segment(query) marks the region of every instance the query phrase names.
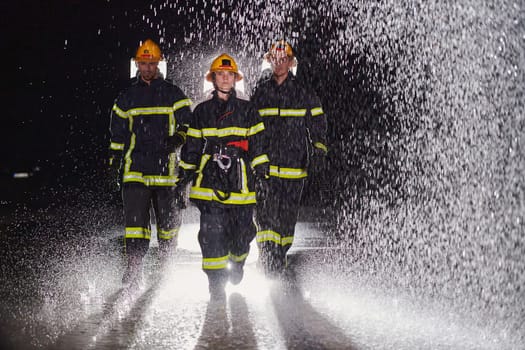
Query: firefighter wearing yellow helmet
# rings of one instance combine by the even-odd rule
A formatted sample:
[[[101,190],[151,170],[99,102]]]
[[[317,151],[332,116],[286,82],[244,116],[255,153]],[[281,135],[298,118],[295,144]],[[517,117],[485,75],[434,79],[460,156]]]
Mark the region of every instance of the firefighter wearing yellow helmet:
[[[160,47],[156,43],[149,39],[147,39],[137,50],[135,57],[135,62],[160,62],[163,58],[162,53]]]
[[[264,56],[264,58],[271,62],[280,59],[291,58],[295,58],[295,55],[293,49],[289,43],[284,40],[279,40],[272,44],[268,52]],[[295,59],[294,62],[295,65]]]
[[[269,180],[260,184],[264,189],[265,197],[257,201],[257,231],[256,239],[260,252],[260,265],[269,277],[281,276],[286,270],[286,255],[292,244],[305,180],[319,159],[324,159],[327,152],[326,139],[327,121],[318,97],[312,90],[297,80],[291,70],[296,63],[294,50],[290,44],[284,40],[277,40],[263,57],[271,63],[272,74],[259,82],[250,101],[265,125],[265,135],[270,166]]]
[[[190,101],[178,87],[167,81],[159,74],[158,63],[162,58],[161,50],[157,44],[148,39],[136,51],[135,59],[139,73],[132,85],[121,93],[116,100],[112,109],[110,127],[110,168],[114,177],[120,171],[119,181],[121,185],[124,210],[125,232],[124,236],[127,259],[127,265],[123,278],[123,282],[127,288],[136,288],[142,274],[143,259],[148,249],[151,235],[150,218],[150,207],[154,209],[155,214],[160,256],[162,261],[166,260],[175,249],[178,231],[181,223],[181,200],[175,197],[178,178],[175,172],[179,147],[185,142],[187,128],[191,120]]]
[[[200,209],[200,228],[198,237],[202,253],[202,269],[207,274],[209,282],[209,291],[212,299],[224,300],[225,296],[224,286],[228,280],[233,284],[239,284],[243,277],[243,267],[250,249],[250,242],[254,239],[256,231],[253,221],[253,211],[255,203],[255,173],[268,173],[268,158],[262,146],[261,137],[264,130],[264,125],[255,114],[250,114],[249,102],[238,98],[234,88],[235,82],[242,79],[236,62],[229,54],[221,54],[213,60],[205,78],[214,84],[212,98],[197,105],[193,112],[194,121],[188,131],[187,142],[181,155],[182,159],[180,172],[185,174],[186,181],[191,182],[190,199]]]
[[[235,83],[243,79],[243,77],[240,73],[236,62],[230,55],[223,53],[214,59],[211,64],[209,71],[206,75],[206,80],[214,84],[214,89],[223,93],[228,93],[232,91],[235,87]],[[217,86],[217,80],[216,78],[217,72],[229,72],[233,74],[234,78],[234,83],[231,87],[225,86],[230,89],[228,91],[224,90],[219,86]]]

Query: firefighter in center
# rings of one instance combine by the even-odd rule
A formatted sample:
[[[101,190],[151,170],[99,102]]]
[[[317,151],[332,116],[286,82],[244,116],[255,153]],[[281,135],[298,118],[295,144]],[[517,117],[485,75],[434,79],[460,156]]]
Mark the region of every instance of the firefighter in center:
[[[254,239],[256,231],[253,219],[253,213],[255,202],[255,176],[268,176],[268,158],[262,147],[261,138],[265,126],[250,109],[249,102],[238,98],[235,89],[235,83],[243,78],[234,59],[229,54],[222,54],[214,59],[206,76],[207,81],[212,82],[214,89],[212,97],[196,106],[193,112],[193,121],[188,131],[186,144],[183,150],[179,173],[183,182],[192,182],[189,196],[191,201],[196,204],[200,212],[200,227],[198,238],[202,253],[202,268],[208,277],[211,298],[223,299],[225,295],[224,288],[228,280],[233,284],[237,284],[243,279],[243,268],[250,249],[250,242]]]

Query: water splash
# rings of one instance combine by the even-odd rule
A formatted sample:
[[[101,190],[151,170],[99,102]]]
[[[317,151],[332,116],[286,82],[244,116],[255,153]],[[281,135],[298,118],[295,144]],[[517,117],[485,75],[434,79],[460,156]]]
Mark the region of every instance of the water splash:
[[[326,203],[335,209],[340,243],[352,253],[352,273],[376,276],[386,288],[400,288],[416,295],[422,294],[476,311],[523,337],[525,267],[523,229],[525,197],[523,182],[525,160],[522,148],[524,120],[525,12],[522,4],[514,1],[445,3],[437,1],[410,1],[402,4],[393,0],[376,2],[362,1],[301,2],[261,1],[196,1],[191,6],[169,1],[154,6],[154,22],[163,21],[162,38],[178,47],[170,55],[174,80],[186,84],[201,76],[206,64],[198,63],[212,51],[226,47],[239,55],[249,83],[257,79],[260,58],[272,40],[284,36],[296,46],[302,69],[298,74],[319,92],[331,122],[330,131],[334,170]],[[191,19],[181,40],[174,21],[167,20],[176,8],[177,16]],[[336,257],[342,266],[348,265],[348,255]],[[187,85],[190,94],[199,90]]]

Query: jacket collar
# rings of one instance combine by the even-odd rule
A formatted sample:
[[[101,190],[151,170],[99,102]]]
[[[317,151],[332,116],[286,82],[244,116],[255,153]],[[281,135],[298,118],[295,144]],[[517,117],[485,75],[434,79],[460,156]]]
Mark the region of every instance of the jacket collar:
[[[219,99],[218,95],[218,91],[216,90],[215,89],[212,93],[214,99],[220,102],[223,102],[223,100]],[[234,87],[231,92],[230,97],[228,100],[228,102],[235,98],[236,98],[236,91]]]
[[[164,79],[163,77],[158,77],[150,82],[149,86],[152,87],[156,86],[160,84],[161,84]],[[148,84],[141,79],[139,74],[137,77],[137,85],[142,86],[148,86]]]
[[[277,83],[275,79],[274,79],[272,74],[271,78],[270,78],[273,85],[273,86],[278,87],[284,87],[288,86],[293,83],[296,79],[294,74],[290,71],[289,71],[287,76],[285,80],[283,81],[281,85],[277,85]]]

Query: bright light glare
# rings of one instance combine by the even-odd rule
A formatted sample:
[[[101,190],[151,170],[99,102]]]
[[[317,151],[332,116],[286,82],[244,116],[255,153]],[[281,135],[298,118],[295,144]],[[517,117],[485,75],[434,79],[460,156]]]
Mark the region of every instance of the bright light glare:
[[[194,253],[200,253],[200,246],[198,240],[198,234],[200,226],[197,222],[197,224],[183,224],[180,229],[179,234],[177,247],[184,250]]]
[[[178,237],[177,248],[192,253],[201,253],[200,246],[198,240],[198,233],[200,225],[198,224],[183,224],[180,229]],[[248,256],[246,260],[246,264],[255,263],[259,257],[257,245],[255,239],[250,243],[250,251]],[[156,224],[151,226],[152,235],[150,241],[150,247],[158,247]]]
[[[237,285],[233,285],[229,282],[226,286],[226,291],[227,295],[234,293],[238,293],[252,299],[261,301],[269,297],[270,287],[273,282],[267,279],[263,274],[259,272],[254,264],[246,264],[245,269],[244,277],[242,281]]]

